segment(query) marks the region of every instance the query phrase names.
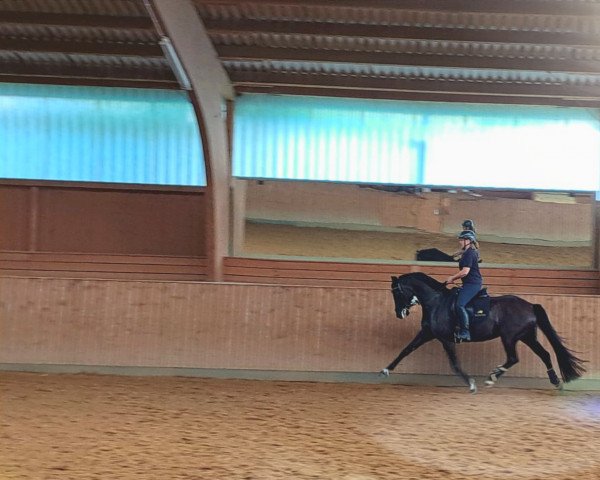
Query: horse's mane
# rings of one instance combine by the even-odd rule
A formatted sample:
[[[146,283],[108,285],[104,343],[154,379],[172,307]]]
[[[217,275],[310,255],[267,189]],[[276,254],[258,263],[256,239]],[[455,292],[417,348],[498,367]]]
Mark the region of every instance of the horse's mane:
[[[412,272],[401,276],[400,279],[410,281],[414,280],[419,281],[424,283],[435,290],[438,291],[447,290],[444,284],[425,274],[421,272]]]

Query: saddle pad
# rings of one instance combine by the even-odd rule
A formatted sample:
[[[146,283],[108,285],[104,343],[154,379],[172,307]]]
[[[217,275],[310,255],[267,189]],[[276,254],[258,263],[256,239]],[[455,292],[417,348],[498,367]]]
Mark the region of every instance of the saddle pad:
[[[474,318],[485,317],[489,313],[491,300],[489,295],[487,294],[487,290],[484,288],[479,292],[477,296],[472,299],[467,305],[467,310],[472,310]]]

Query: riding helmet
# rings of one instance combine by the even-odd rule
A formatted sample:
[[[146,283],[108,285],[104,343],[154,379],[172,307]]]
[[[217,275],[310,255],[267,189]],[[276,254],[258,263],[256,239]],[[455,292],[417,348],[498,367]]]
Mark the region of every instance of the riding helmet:
[[[468,230],[463,230],[458,236],[459,239],[466,239],[472,241],[470,242],[475,242],[477,241],[476,236],[474,231]]]
[[[463,230],[470,230],[474,232],[475,232],[475,226],[473,220],[467,219],[465,220],[464,220],[462,224]]]

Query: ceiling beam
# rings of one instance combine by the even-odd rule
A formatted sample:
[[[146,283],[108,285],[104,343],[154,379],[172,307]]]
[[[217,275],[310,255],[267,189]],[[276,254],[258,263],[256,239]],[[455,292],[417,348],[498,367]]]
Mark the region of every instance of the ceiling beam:
[[[176,78],[166,63],[164,67],[142,66],[131,66],[91,63],[78,63],[60,61],[58,62],[38,63],[24,62],[16,61],[0,61],[0,74],[9,75],[42,76],[49,77],[104,78],[120,78],[130,81],[138,81],[147,80],[155,82],[176,82]]]
[[[242,19],[235,20],[205,19],[204,23],[210,34],[223,34],[258,33],[267,32],[294,35],[306,35],[375,38],[453,41],[487,43],[522,44],[585,46],[600,46],[600,36],[568,32],[522,31],[514,30],[500,30],[461,28],[413,27],[394,25],[374,25],[319,22],[308,22]]]
[[[452,55],[437,54],[381,52],[287,48],[256,46],[241,46],[219,45],[215,47],[221,60],[269,60],[361,64],[394,65],[478,69],[525,70],[596,74],[600,73],[600,61],[585,61],[568,59],[564,60],[537,58],[532,58],[525,54],[521,56],[508,57]]]
[[[193,0],[197,5],[244,5],[255,4],[260,5],[315,6],[321,6],[341,8],[379,9],[396,10],[407,10],[458,13],[462,12],[483,13],[496,13],[514,15],[543,15],[562,16],[566,15],[577,16],[595,16],[600,15],[600,4],[596,3],[586,2],[539,0],[404,0],[371,0],[367,3],[363,0],[254,0],[250,1],[236,0]]]
[[[154,26],[150,17],[138,16],[94,15],[65,14],[33,12],[0,11],[0,23],[39,25],[66,26],[124,29],[133,29],[154,30]]]
[[[140,88],[167,89],[171,90],[175,89],[179,89],[179,84],[175,81],[166,81],[142,79],[137,80],[113,77],[75,77],[40,75],[16,75],[0,73],[0,82],[15,83],[49,84],[58,85],[91,86],[123,87]]]
[[[205,19],[204,23],[210,34],[276,33],[291,35],[306,35],[326,37],[394,38],[399,39],[424,40],[434,40],[456,42],[551,45],[588,46],[600,46],[600,37],[596,35],[591,35],[569,32],[556,32],[505,30],[494,30],[462,28],[410,27],[398,25],[373,25],[318,22],[292,22],[269,20],[241,19],[235,20]]]
[[[109,42],[90,42],[73,40],[69,41],[63,40],[34,40],[0,37],[0,50],[28,52],[50,52],[67,54],[98,55],[132,56],[153,57],[164,57],[162,50],[158,44],[144,44]]]
[[[299,85],[292,86],[284,85],[257,85],[244,84],[235,87],[238,94],[249,93],[337,97],[394,100],[443,102],[480,103],[526,105],[544,105],[570,107],[600,108],[600,99],[592,100],[573,100],[550,97],[537,97],[494,95],[433,92],[422,92],[352,89],[333,87],[319,87]]]
[[[353,96],[349,89],[370,90],[383,90],[399,92],[441,93],[446,94],[516,96],[560,98],[567,98],[573,100],[600,100],[600,89],[596,86],[577,86],[560,84],[526,83],[504,83],[496,81],[475,81],[455,79],[450,80],[393,78],[385,77],[359,76],[306,73],[275,73],[230,71],[229,75],[236,88],[244,86],[290,86],[301,85],[309,87],[348,89],[348,96]]]

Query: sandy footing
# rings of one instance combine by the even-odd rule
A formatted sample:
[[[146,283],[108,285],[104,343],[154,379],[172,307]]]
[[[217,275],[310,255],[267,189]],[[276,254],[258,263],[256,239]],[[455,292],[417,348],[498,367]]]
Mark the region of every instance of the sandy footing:
[[[566,392],[504,388],[483,389],[477,396],[468,394],[466,388],[236,380],[160,377],[132,377],[101,375],[54,375],[1,372],[0,479],[45,479],[326,479],[347,480],[416,479],[477,480],[506,479],[597,480],[600,476],[600,394],[589,392]]]
[[[316,227],[304,227],[282,224],[256,223],[248,222],[246,228],[245,241],[243,251],[237,253],[249,255],[276,255],[350,259],[405,261],[414,261],[417,249],[436,248],[450,254],[458,250],[458,241],[452,237],[415,231],[393,232],[350,230]],[[589,267],[593,263],[592,247],[582,247],[504,243],[480,241],[482,260],[487,264],[556,266],[563,267]]]

